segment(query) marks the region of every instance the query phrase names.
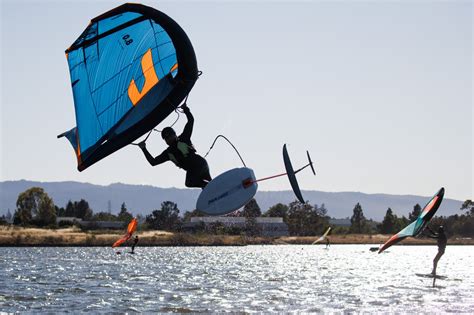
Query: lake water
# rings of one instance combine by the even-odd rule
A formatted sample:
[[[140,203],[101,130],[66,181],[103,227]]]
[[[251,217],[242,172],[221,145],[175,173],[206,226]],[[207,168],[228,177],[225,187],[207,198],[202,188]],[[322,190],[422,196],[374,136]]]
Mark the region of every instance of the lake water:
[[[438,274],[446,276],[445,280],[436,280],[434,288],[432,279],[417,277],[415,273],[430,273],[437,246],[394,246],[380,255],[369,251],[370,245],[333,245],[327,251],[324,246],[289,245],[237,247],[138,247],[135,255],[127,254],[118,255],[110,248],[0,248],[0,311],[9,312],[76,312],[80,311],[103,312],[283,312],[350,312],[354,311],[419,313],[444,312],[474,313],[474,246],[449,246],[439,263]]]

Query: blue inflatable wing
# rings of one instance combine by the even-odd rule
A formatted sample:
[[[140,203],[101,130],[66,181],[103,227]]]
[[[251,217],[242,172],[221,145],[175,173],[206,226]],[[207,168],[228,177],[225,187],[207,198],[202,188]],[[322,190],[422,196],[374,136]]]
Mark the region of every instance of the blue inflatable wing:
[[[124,4],[93,19],[85,30],[66,52],[70,73],[76,116],[76,127],[58,136],[65,136],[71,143],[78,159],[78,170],[81,171],[130,143],[154,128],[179,106],[191,90],[198,76],[196,57],[190,40],[178,24],[166,15],[152,8],[138,4]]]

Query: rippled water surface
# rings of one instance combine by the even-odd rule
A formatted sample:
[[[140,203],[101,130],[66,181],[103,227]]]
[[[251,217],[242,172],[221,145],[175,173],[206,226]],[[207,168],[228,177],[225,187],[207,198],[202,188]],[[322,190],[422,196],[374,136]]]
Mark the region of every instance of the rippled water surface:
[[[369,251],[370,245],[333,245],[327,250],[322,246],[280,245],[274,246],[218,247],[140,247],[135,255],[128,254],[116,255],[111,248],[0,248],[0,310],[8,312],[19,311],[75,312],[79,311],[104,312],[138,312],[147,311],[170,312],[257,312],[330,311],[417,312],[474,312],[474,246],[449,246],[439,264],[438,273],[448,278],[436,281],[434,288],[432,279],[417,277],[415,273],[428,273],[437,250],[436,246],[393,246],[388,252],[379,255]]]

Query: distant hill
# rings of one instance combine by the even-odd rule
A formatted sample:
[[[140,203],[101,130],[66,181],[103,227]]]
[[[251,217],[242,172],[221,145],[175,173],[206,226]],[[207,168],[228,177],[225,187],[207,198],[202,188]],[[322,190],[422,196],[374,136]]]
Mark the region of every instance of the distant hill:
[[[112,213],[118,213],[120,206],[124,202],[129,210],[134,214],[148,214],[155,209],[159,209],[162,202],[168,200],[177,203],[181,213],[194,209],[200,189],[161,188],[147,185],[133,185],[117,183],[105,186],[76,182],[37,182],[24,180],[0,182],[0,214],[6,214],[8,208],[13,215],[17,198],[20,193],[34,186],[42,187],[59,207],[64,207],[69,200],[76,201],[84,198],[95,212],[107,211],[110,200]],[[408,195],[368,194],[357,192],[337,192],[303,191],[303,196],[312,204],[320,205],[324,203],[328,211],[328,215],[335,218],[344,218],[352,216],[352,211],[356,203],[360,203],[367,218],[371,218],[381,222],[389,206],[399,216],[403,215],[407,216],[415,204],[419,203],[422,207],[429,201],[429,197]],[[279,203],[288,204],[296,199],[292,191],[259,191],[255,197],[263,212],[273,205]],[[445,198],[437,214],[442,215],[451,215],[459,212],[462,201]]]

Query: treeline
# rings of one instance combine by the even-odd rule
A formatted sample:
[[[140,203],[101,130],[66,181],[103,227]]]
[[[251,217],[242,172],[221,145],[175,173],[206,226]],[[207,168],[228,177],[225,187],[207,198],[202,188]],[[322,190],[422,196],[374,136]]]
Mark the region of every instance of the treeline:
[[[330,217],[327,215],[328,211],[323,203],[322,206],[306,204],[295,201],[287,205],[279,203],[273,206],[263,213],[254,198],[242,210],[231,213],[227,216],[238,216],[247,218],[246,226],[242,228],[225,226],[221,223],[215,223],[208,226],[202,225],[201,230],[217,234],[238,234],[244,232],[248,234],[258,234],[258,228],[252,218],[261,217],[282,217],[284,222],[288,225],[289,234],[293,236],[320,236],[329,225]],[[391,208],[387,209],[384,219],[381,223],[365,218],[361,204],[357,203],[354,207],[350,219],[350,226],[333,226],[332,234],[392,234],[396,233],[415,220],[421,213],[422,207],[417,203],[407,216],[398,217]],[[149,228],[176,231],[180,230],[185,222],[189,222],[192,217],[207,215],[196,210],[185,213],[183,218],[179,218],[179,210],[175,203],[169,201],[162,203],[161,210],[156,210],[146,217],[146,223]],[[456,235],[470,237],[474,236],[474,203],[470,200],[466,200],[461,208],[461,214],[447,217],[435,217],[430,224],[434,226],[443,225],[448,236]]]
[[[262,213],[261,209],[255,199],[251,199],[250,202],[245,205],[243,209],[227,215],[233,217],[242,217],[246,218],[246,223],[244,227],[230,226],[226,226],[219,222],[214,223],[207,226],[203,224],[196,230],[200,230],[216,234],[225,234],[234,235],[244,233],[247,235],[260,235],[260,228],[256,222],[256,217],[282,217],[284,222],[288,225],[288,230],[290,235],[301,236],[313,236],[320,235],[325,228],[329,225],[329,218],[327,215],[327,210],[324,205],[311,205],[307,203],[303,204],[297,201],[292,202],[288,205],[279,203],[271,207],[265,212]],[[207,216],[198,210],[184,213],[183,223],[190,221],[192,217]]]
[[[13,218],[13,225],[57,228],[56,217],[73,217],[88,221],[118,221],[127,223],[134,217],[128,209],[123,202],[120,211],[117,215],[107,212],[101,212],[95,213],[89,206],[88,202],[83,199],[79,201],[69,201],[64,208],[56,206],[53,201],[41,187],[33,187],[21,193],[18,197]],[[262,212],[256,200],[252,199],[241,211],[236,211],[227,216],[234,216],[245,217],[247,223],[245,228],[230,227],[217,223],[208,226],[202,225],[201,229],[211,233],[224,234],[238,234],[244,232],[248,234],[258,234],[258,228],[255,218],[260,216],[267,217],[282,217],[288,228],[290,235],[299,236],[316,236],[321,234],[329,225],[328,211],[324,204],[320,206],[307,203],[303,204],[295,201],[287,205],[279,203],[269,208],[266,212]],[[394,214],[391,208],[387,209],[384,219],[381,223],[366,218],[361,205],[357,203],[354,207],[350,219],[350,226],[333,226],[332,234],[393,234],[401,230],[420,215],[422,209],[419,204],[415,205],[407,217]],[[185,225],[192,217],[207,216],[197,210],[185,212],[182,218],[177,204],[170,201],[164,201],[159,209],[154,210],[145,217],[138,215],[141,230],[152,229],[174,231],[181,231]],[[460,214],[433,218],[431,225],[443,225],[448,236],[458,235],[468,237],[474,237],[474,202],[466,199],[460,210]],[[0,218],[0,223],[7,223],[4,216]],[[61,222],[59,226],[71,224]]]
[[[358,203],[353,210],[353,215],[351,218],[351,226],[346,228],[344,227],[337,227],[334,232],[339,233],[354,233],[373,234],[377,233],[384,234],[395,234],[412,222],[421,214],[422,208],[417,203],[407,217],[403,216],[399,217],[393,213],[392,209],[388,208],[382,222],[378,223],[371,220],[367,220],[363,214],[362,206]],[[435,227],[443,225],[448,237],[455,236],[474,237],[474,202],[471,200],[466,200],[460,208],[460,214],[448,216],[436,216],[431,220],[430,225]]]
[[[120,221],[127,223],[134,217],[123,202],[118,215],[107,212],[94,213],[86,200],[74,201],[69,201],[65,207],[58,207],[43,189],[39,187],[33,187],[21,193],[18,197],[13,218],[13,224],[26,227],[31,226],[52,228],[66,226],[72,223],[63,221],[56,225],[57,217],[71,217],[87,221]],[[280,204],[275,205],[263,213],[254,198],[240,211],[236,211],[227,216],[247,217],[245,229],[233,227],[226,227],[218,223],[205,228],[207,232],[222,234],[238,234],[244,232],[248,234],[258,234],[258,229],[255,218],[260,216],[269,217],[282,217],[288,226],[291,235],[319,235],[329,224],[327,210],[324,205],[320,206],[293,202],[288,205]],[[193,217],[206,215],[196,210],[184,212],[184,216],[180,216],[180,211],[176,203],[169,201],[164,201],[160,207],[144,217],[138,216],[141,230],[152,229],[156,230],[181,231],[186,223]]]
[[[125,203],[122,204],[121,209],[118,215],[113,214],[106,212],[102,212],[94,213],[87,202],[83,198],[79,201],[69,201],[64,208],[56,206],[53,201],[43,189],[39,187],[33,187],[19,194],[16,204],[16,209],[13,215],[13,224],[25,227],[33,226],[40,227],[48,227],[52,228],[71,225],[71,222],[63,221],[58,224],[56,222],[57,217],[72,217],[86,221],[120,221],[127,223],[134,217],[127,209]],[[0,223],[6,223],[7,218],[3,216],[0,220]]]

